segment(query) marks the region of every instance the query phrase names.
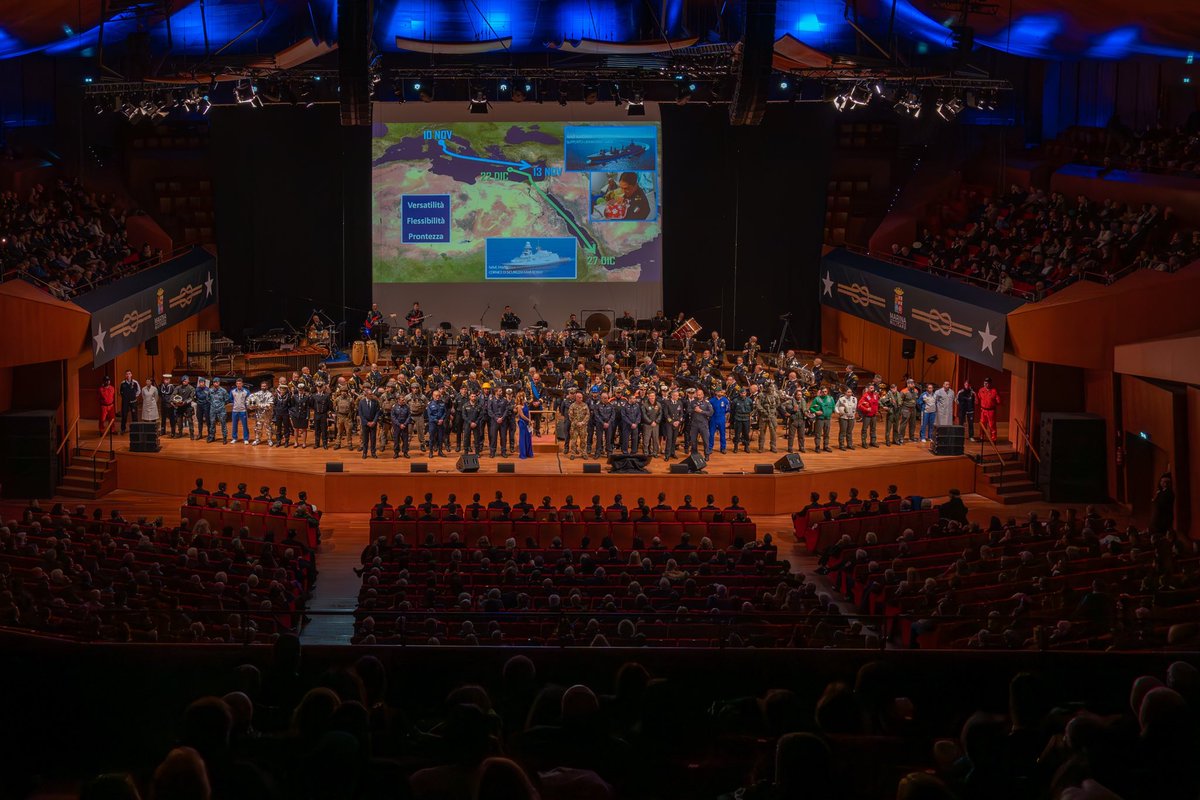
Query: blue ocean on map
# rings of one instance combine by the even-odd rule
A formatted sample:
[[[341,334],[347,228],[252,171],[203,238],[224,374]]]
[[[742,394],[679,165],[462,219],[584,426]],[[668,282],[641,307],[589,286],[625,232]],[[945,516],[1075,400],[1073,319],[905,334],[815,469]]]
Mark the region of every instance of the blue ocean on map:
[[[624,170],[649,171],[656,169],[657,144],[656,129],[651,126],[605,125],[601,126],[569,126],[564,129],[564,161],[566,171]]]
[[[577,243],[574,237],[515,237],[511,238],[486,238],[485,275],[486,280],[573,280],[577,278]]]

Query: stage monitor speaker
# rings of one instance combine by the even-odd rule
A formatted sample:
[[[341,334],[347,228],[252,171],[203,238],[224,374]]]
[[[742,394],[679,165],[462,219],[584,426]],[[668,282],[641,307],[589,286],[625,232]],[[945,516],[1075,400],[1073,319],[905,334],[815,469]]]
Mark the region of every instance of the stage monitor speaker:
[[[696,473],[703,472],[707,463],[704,457],[698,454],[690,454],[679,463],[686,468],[689,473]]]
[[[134,422],[130,424],[129,445],[130,452],[157,452],[161,449],[158,440],[158,422]]]
[[[510,462],[502,462],[497,463],[497,473],[515,473],[515,465]]]
[[[800,456],[794,453],[787,453],[774,463],[774,467],[784,473],[800,471],[804,469],[804,464]]]
[[[644,454],[630,454],[616,453],[609,456],[610,472],[619,474],[638,473],[644,473],[648,472],[646,466],[649,461],[650,457]]]
[[[153,336],[146,340],[144,344],[145,348],[145,352],[147,356],[159,356],[159,341],[158,336]]]
[[[601,463],[583,463],[583,473],[588,474],[597,474],[601,473]]]
[[[754,474],[774,474],[774,466],[771,464],[754,464]]]
[[[410,468],[410,473],[428,473],[428,463],[416,461],[411,463]],[[476,465],[476,470],[462,470],[465,471],[478,471],[478,465]]]
[[[479,457],[475,454],[465,453],[456,461],[456,470],[461,473],[474,473],[479,471],[480,467]]]
[[[931,445],[931,450],[934,455],[952,456],[964,454],[965,440],[965,431],[963,426],[957,425],[935,425]]]
[[[344,466],[342,462],[326,462],[325,469],[325,473],[342,473],[344,470]]]
[[[912,338],[904,338],[902,341],[902,351],[901,355],[903,359],[908,360],[914,359],[916,355],[916,340]]]
[[[669,464],[669,473],[674,474],[689,474],[691,471],[687,465],[682,463]]]
[[[1081,413],[1042,413],[1038,437],[1039,442],[1038,485],[1050,502],[1102,502],[1107,500],[1107,473],[1106,422],[1101,416]]]
[[[341,125],[346,126],[371,125],[370,70],[371,29],[373,16],[373,0],[355,0],[351,2],[337,2],[337,10],[339,98]]]
[[[745,0],[742,4],[742,35],[738,44],[741,50],[735,50],[733,69],[734,86],[729,106],[730,125],[759,125],[767,107],[769,87],[772,72],[776,26],[776,0]]]

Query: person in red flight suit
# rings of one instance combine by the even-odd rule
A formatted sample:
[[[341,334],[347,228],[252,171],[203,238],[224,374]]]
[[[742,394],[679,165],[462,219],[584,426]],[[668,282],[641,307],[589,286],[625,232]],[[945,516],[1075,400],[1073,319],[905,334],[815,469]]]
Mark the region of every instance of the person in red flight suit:
[[[101,432],[103,433],[109,423],[115,420],[115,399],[116,391],[109,376],[104,376],[101,387],[98,387],[98,392],[100,409],[99,426]]]
[[[1001,402],[999,392],[993,388],[990,382],[990,378],[985,378],[982,387],[975,393],[980,413],[980,424],[983,429],[988,432],[989,438],[994,441],[997,434],[995,418],[996,412]]]
[[[879,395],[873,382],[867,386],[858,402],[857,408],[861,419],[860,431],[861,439],[861,446],[864,448],[868,447],[868,430],[870,440],[869,447],[878,447],[877,440],[877,416],[879,408]]]

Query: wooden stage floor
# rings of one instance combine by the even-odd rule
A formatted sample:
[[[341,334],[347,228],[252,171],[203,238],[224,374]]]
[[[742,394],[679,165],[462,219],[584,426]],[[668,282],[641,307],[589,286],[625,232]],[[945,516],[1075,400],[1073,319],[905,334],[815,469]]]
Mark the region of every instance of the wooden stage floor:
[[[163,439],[158,453],[131,453],[124,438],[117,437],[117,489],[185,496],[199,476],[214,490],[218,481],[228,482],[230,493],[239,481],[247,483],[252,494],[262,485],[287,487],[291,496],[303,489],[318,506],[333,512],[365,512],[386,491],[394,500],[410,494],[418,500],[428,491],[441,503],[451,491],[465,504],[478,491],[485,502],[499,489],[511,503],[523,491],[536,503],[546,494],[558,505],[568,493],[583,506],[598,493],[606,506],[618,492],[630,507],[642,496],[653,506],[658,493],[665,492],[671,505],[679,505],[688,493],[697,507],[704,504],[705,495],[713,494],[722,507],[736,494],[751,514],[787,514],[807,504],[810,491],[838,491],[844,498],[852,486],[863,493],[895,484],[902,495],[943,496],[952,487],[967,493],[974,490],[977,469],[971,457],[934,456],[921,444],[803,454],[804,470],[794,473],[754,474],[754,464],[774,463],[782,453],[715,453],[704,474],[671,474],[662,458],[651,461],[648,474],[610,474],[605,463],[600,474],[583,474],[582,462],[556,453],[537,452],[531,460],[505,459],[514,466],[514,473],[499,473],[496,466],[503,460],[483,456],[479,473],[467,474],[456,472],[457,453],[429,460],[413,449],[411,459],[393,459],[390,450],[365,461],[357,451],[212,444],[184,439]],[[427,462],[429,473],[410,473],[412,462]],[[344,472],[326,472],[326,464],[341,463]]]

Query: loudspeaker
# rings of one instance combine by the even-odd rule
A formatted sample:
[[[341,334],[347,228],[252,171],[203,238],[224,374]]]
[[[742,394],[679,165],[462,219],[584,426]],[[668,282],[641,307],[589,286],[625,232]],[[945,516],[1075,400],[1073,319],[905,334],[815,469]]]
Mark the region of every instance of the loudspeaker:
[[[145,341],[145,351],[148,356],[159,356],[159,341],[158,336],[153,336]]]
[[[669,473],[674,474],[687,474],[692,472],[686,464],[680,463],[678,464],[669,464]]]
[[[342,473],[344,470],[344,466],[342,462],[327,462],[325,466],[325,473]]]
[[[800,456],[794,453],[789,453],[782,456],[773,466],[778,470],[785,473],[799,471],[804,469],[804,464]]]
[[[754,464],[754,474],[774,474],[774,468],[772,464]]]
[[[410,466],[410,473],[428,473],[428,464],[425,462],[412,462]],[[478,465],[476,464],[475,470],[462,470],[465,471],[478,471]]]
[[[583,473],[588,474],[599,474],[601,471],[601,464],[597,463],[583,463]]]
[[[935,425],[931,447],[932,454],[950,456],[964,454],[965,440],[965,431],[963,426],[957,425]]]
[[[0,413],[0,482],[6,497],[47,498],[54,496],[58,480],[59,461],[55,454],[57,414],[56,410],[40,410]]]
[[[161,449],[158,440],[158,422],[134,422],[130,424],[129,444],[131,452],[157,452]]]
[[[742,36],[739,42],[741,54],[735,55],[733,73],[734,85],[729,108],[730,125],[759,125],[767,107],[769,85],[772,69],[776,21],[776,0],[746,0],[742,5]]]
[[[689,473],[697,473],[703,471],[707,463],[704,457],[698,454],[690,454],[681,461],[680,465],[685,467]]]
[[[916,352],[916,340],[912,338],[904,338],[902,341],[902,358],[907,360],[915,358]]]
[[[341,125],[346,126],[371,125],[370,73],[370,43],[373,8],[373,0],[357,0],[353,2],[337,2],[339,94]]]
[[[1038,485],[1050,502],[1101,502],[1107,499],[1106,465],[1107,461],[1107,438],[1105,420],[1097,415],[1078,413],[1042,413],[1038,438],[1039,442]]]
[[[474,473],[479,471],[480,467],[479,459],[476,454],[466,453],[459,457],[456,463],[456,471],[463,473]]]
[[[497,464],[497,473],[515,473],[515,465],[510,462],[503,462],[503,461]]]

